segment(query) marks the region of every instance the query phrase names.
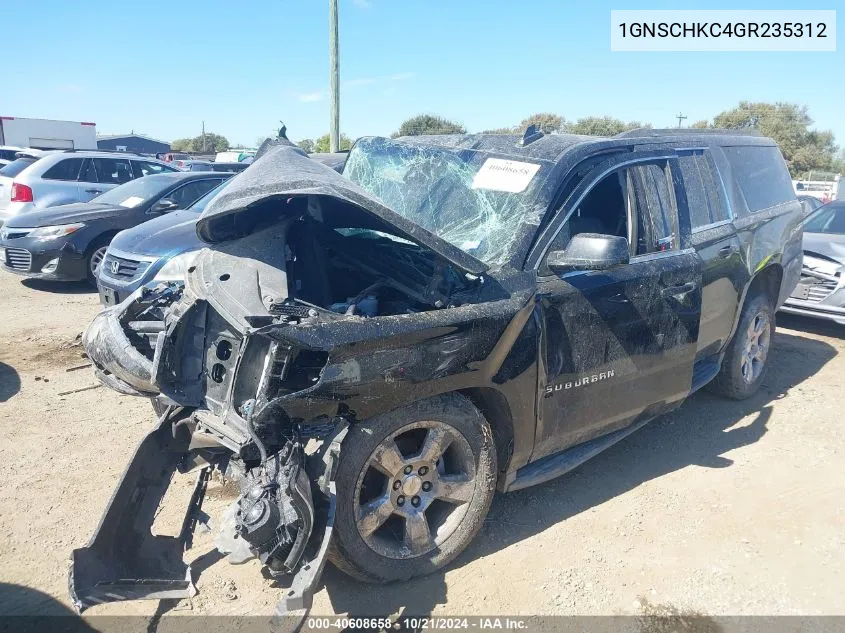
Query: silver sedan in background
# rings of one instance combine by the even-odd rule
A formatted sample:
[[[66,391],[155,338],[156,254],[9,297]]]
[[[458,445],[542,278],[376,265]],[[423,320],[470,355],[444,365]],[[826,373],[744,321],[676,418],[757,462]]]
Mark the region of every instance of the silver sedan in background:
[[[805,219],[804,224],[803,247],[804,255],[801,279],[794,290],[781,309],[782,312],[831,320],[840,324],[845,324],[845,201],[834,201],[822,206]]]

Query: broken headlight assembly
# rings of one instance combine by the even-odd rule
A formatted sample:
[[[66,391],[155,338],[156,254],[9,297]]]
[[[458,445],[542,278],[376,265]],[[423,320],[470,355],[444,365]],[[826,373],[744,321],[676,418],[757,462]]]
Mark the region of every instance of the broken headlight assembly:
[[[196,259],[200,251],[194,250],[177,255],[169,259],[154,277],[153,281],[184,281],[184,277],[186,272]]]

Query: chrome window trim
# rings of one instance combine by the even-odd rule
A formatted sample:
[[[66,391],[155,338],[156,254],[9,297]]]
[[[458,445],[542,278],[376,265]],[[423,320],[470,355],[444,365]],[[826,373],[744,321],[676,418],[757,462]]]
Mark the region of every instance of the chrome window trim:
[[[549,250],[562,229],[583,200],[590,192],[595,185],[608,175],[615,171],[628,166],[659,161],[669,161],[677,157],[676,150],[673,149],[670,153],[639,157],[634,157],[629,160],[619,162],[602,171],[590,184],[578,198],[564,217],[555,231],[550,237],[546,246],[530,270],[537,271],[548,254]]]
[[[691,233],[694,234],[725,225],[732,224],[733,220],[731,219],[727,219],[697,227],[691,228]]]

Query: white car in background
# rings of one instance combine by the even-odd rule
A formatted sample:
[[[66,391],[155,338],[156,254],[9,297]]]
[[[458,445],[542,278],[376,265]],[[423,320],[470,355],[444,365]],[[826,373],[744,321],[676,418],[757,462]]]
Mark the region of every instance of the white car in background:
[[[155,174],[178,171],[175,167],[157,160],[122,152],[118,153],[90,150],[60,150],[54,151],[26,150],[18,153],[18,158],[0,169],[0,227],[11,217],[33,210],[59,205],[86,202],[110,189],[140,177]]]

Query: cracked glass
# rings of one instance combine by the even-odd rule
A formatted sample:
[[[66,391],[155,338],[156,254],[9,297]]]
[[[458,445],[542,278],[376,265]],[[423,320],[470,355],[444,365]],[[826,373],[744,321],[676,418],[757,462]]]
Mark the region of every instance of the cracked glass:
[[[380,138],[366,138],[358,141],[347,159],[343,175],[377,197],[392,210],[494,268],[506,265],[520,244],[532,237],[548,206],[548,199],[543,184],[551,167],[543,161],[496,158],[489,153],[470,149],[420,145]],[[514,172],[492,176],[483,170],[500,169],[503,162]]]

